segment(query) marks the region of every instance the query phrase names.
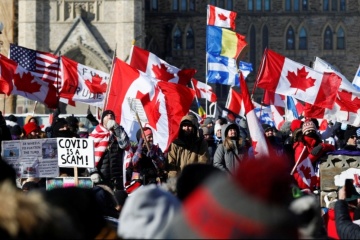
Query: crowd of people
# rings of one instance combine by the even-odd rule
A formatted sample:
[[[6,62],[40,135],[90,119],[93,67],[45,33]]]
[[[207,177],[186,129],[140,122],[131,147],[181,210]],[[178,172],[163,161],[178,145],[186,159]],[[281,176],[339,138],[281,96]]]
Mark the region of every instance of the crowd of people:
[[[352,183],[340,188],[335,201],[321,208],[319,190],[320,186],[319,167],[322,158],[331,153],[360,155],[357,139],[360,139],[360,128],[331,122],[320,131],[317,119],[298,119],[284,123],[279,130],[267,124],[262,125],[271,156],[261,159],[256,159],[246,120],[232,121],[222,117],[204,119],[201,124],[195,115],[188,113],[181,120],[177,137],[164,152],[153,139],[153,129],[146,127],[139,129],[136,134],[137,143],[130,140],[127,132],[115,120],[115,112],[106,109],[98,121],[89,111],[87,117],[95,129],[91,132],[74,116],[61,119],[56,111],[52,125],[42,130],[35,116],[27,117],[23,126],[18,125],[15,115],[10,115],[6,119],[0,114],[0,141],[43,138],[88,138],[94,141],[95,168],[89,169],[78,169],[80,176],[90,177],[94,185],[91,189],[75,187],[46,190],[44,179],[32,178],[17,179],[15,170],[4,161],[0,161],[0,235],[1,239],[40,239],[44,238],[65,239],[107,239],[160,238],[164,239],[205,238],[318,238],[342,239],[360,238],[360,227],[356,222],[360,217],[359,195]],[[305,161],[312,165],[315,174],[308,182],[304,182],[301,172],[296,171],[296,165]],[[74,176],[73,169],[59,168],[59,176]]]

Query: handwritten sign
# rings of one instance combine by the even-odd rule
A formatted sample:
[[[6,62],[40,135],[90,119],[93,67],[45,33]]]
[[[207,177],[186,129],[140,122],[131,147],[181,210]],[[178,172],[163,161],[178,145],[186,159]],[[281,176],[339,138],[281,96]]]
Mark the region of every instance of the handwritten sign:
[[[94,168],[94,145],[92,139],[78,138],[57,138],[58,159],[58,163],[59,167],[75,167],[90,168]]]

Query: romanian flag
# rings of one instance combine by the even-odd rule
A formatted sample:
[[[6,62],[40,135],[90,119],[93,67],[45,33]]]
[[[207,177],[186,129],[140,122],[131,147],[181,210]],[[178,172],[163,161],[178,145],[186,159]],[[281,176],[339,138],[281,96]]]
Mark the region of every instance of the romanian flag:
[[[206,113],[204,109],[202,107],[199,102],[197,102],[198,108],[198,113],[201,118],[204,119],[206,118]]]
[[[245,36],[244,36],[233,31],[227,29],[214,26],[209,26],[208,24],[207,29],[207,52],[215,56],[224,56],[230,58],[236,59],[244,48],[247,46],[247,42],[245,40]]]

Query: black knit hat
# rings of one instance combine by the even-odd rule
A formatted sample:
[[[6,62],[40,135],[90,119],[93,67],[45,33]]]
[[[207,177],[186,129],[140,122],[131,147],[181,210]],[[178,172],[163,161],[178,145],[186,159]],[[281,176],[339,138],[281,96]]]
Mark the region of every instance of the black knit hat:
[[[357,136],[356,130],[358,129],[356,128],[351,126],[350,125],[344,133],[344,137],[345,143],[346,144],[348,140],[351,136]]]
[[[111,114],[112,114],[115,119],[115,115],[113,111],[111,110],[105,110],[102,114],[101,121],[101,125],[103,122],[103,120],[106,115]]]
[[[7,117],[8,120],[13,122],[17,122],[17,117],[12,114]]]
[[[57,118],[52,128],[53,128],[53,132],[56,133],[60,130],[59,129],[63,128],[64,126],[68,124],[68,123],[65,118]]]

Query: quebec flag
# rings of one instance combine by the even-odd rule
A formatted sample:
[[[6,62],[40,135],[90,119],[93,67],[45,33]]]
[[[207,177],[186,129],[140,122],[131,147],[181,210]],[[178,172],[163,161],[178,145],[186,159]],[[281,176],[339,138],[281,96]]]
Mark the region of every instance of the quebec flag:
[[[240,86],[239,79],[239,75],[237,69],[236,60],[232,58],[228,58],[223,56],[213,56],[212,54],[208,53],[207,54],[207,62],[208,66],[207,73],[207,82],[210,83],[216,83],[225,85],[236,86]]]
[[[245,61],[240,61],[239,65],[239,69],[242,73],[245,79],[253,70],[252,63],[244,62]]]

